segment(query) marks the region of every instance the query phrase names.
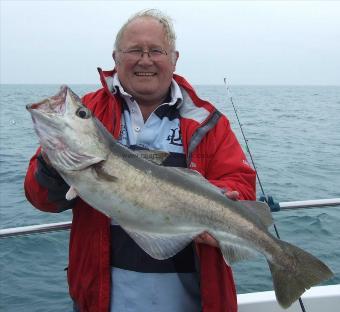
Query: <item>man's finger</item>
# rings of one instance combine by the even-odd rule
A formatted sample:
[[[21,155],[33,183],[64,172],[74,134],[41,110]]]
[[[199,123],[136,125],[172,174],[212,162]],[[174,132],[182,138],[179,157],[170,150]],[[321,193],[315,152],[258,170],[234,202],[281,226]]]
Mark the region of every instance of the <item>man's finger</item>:
[[[209,245],[214,247],[218,247],[218,243],[215,238],[212,237],[209,233],[205,232],[203,233],[202,233],[195,238],[195,242],[200,243],[208,244]]]
[[[237,191],[227,191],[225,194],[229,199],[237,201],[239,198],[239,192]]]

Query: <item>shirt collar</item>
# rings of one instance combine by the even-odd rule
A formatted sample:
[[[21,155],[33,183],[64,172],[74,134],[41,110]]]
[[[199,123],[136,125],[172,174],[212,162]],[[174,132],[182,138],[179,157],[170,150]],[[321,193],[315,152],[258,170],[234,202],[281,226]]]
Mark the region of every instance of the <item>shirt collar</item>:
[[[178,107],[183,101],[183,96],[180,88],[176,81],[172,79],[170,87],[170,101],[165,102],[160,104],[167,104],[171,106],[177,104]],[[124,97],[125,97],[129,98],[132,102],[134,100],[132,96],[124,90],[123,86],[122,86],[118,77],[117,73],[116,72],[113,76],[112,83],[112,87],[113,93],[115,93],[119,90],[120,94]]]

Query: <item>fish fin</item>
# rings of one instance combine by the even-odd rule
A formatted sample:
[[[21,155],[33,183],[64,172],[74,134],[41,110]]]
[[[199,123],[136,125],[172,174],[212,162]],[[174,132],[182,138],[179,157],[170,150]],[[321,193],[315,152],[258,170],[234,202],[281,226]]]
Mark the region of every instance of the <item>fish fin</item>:
[[[186,247],[197,235],[197,233],[173,234],[164,234],[143,232],[139,232],[128,230],[125,227],[124,229],[137,244],[148,254],[152,257],[156,259],[161,260],[167,259],[173,256]]]
[[[95,171],[99,180],[100,179],[110,182],[117,182],[118,180],[118,178],[114,176],[107,172],[103,166],[102,167],[102,163],[97,163],[92,167]]]
[[[240,200],[239,202],[245,206],[250,210],[255,213],[263,224],[267,227],[272,226],[273,222],[272,216],[270,208],[267,203],[266,203],[259,201]]]
[[[257,256],[256,252],[252,251],[252,250],[234,245],[232,245],[220,244],[220,249],[222,253],[223,257],[225,261],[229,266],[234,263],[238,261],[250,259],[254,258]]]
[[[65,196],[65,198],[69,201],[70,201],[78,196],[78,194],[76,190],[73,185],[71,185],[68,191]]]
[[[332,271],[321,261],[312,255],[301,249],[286,242],[277,240],[283,252],[281,257],[268,262],[272,274],[274,287],[277,300],[283,308],[287,308],[302,295],[304,291],[317,284],[332,277],[333,275]]]
[[[94,118],[94,121],[97,126],[97,128],[100,132],[105,138],[108,145],[111,150],[114,151],[114,147],[117,143],[122,147],[130,152],[135,154],[136,156],[146,160],[148,160],[156,164],[160,165],[169,155],[169,153],[164,151],[146,150],[131,150],[127,147],[119,143],[112,135],[102,124],[97,118]]]
[[[134,153],[139,157],[146,160],[150,161],[158,165],[161,165],[166,158],[170,155],[169,152],[162,151],[148,150],[133,150],[133,154]]]
[[[67,170],[73,171],[74,170],[81,170],[99,162],[103,161],[104,159],[96,156],[83,154],[79,154],[67,149],[65,150],[58,151],[58,153],[53,153],[52,155],[49,151],[49,147],[44,149],[46,151],[48,156],[52,163],[54,162],[55,163],[60,164]]]
[[[117,141],[112,135],[103,125],[97,118],[93,118],[98,130],[105,139],[105,140],[108,145],[108,146],[112,152],[116,152],[115,146],[118,144],[122,149],[122,150],[127,152],[128,157],[132,157],[135,155],[136,157],[144,159],[150,161],[159,165],[169,156],[169,153],[164,151],[144,150],[134,150],[130,149]]]

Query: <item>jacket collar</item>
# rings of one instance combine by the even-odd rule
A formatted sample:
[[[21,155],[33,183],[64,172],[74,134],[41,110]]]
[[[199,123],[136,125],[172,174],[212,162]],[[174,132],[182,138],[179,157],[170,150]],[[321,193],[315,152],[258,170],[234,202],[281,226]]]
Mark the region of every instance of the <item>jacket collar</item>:
[[[179,75],[175,74],[173,76],[174,81],[179,85],[180,90],[182,94],[183,100],[178,107],[180,112],[181,117],[194,120],[199,124],[204,124],[209,120],[211,116],[217,109],[210,103],[199,98],[193,88],[185,78]],[[116,93],[113,86],[113,77],[117,70],[104,71],[100,68],[97,68],[100,75],[100,79],[103,86],[106,92],[111,96]]]

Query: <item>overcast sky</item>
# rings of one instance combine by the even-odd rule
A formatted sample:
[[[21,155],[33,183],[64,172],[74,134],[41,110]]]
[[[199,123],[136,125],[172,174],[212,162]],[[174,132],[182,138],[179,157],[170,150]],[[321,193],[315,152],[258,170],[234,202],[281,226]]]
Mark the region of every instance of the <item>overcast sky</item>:
[[[7,1],[1,0],[1,83],[98,83],[97,67],[113,69],[113,62],[111,56],[114,38],[121,25],[132,14],[139,10],[147,8],[157,8],[162,10],[173,18],[178,39],[176,44],[180,54],[176,72],[184,76],[194,84],[223,84],[223,77],[228,77],[231,84],[259,84],[340,85],[340,2],[332,1]]]

